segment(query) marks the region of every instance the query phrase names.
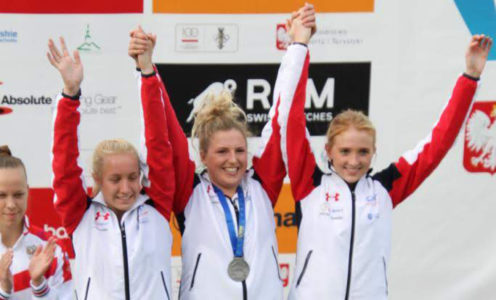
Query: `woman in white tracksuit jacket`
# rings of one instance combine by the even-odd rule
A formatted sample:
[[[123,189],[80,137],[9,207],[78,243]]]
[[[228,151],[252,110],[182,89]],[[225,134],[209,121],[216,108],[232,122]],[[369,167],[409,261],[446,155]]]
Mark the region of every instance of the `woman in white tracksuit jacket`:
[[[297,84],[289,75],[293,73],[291,65],[279,71],[275,87],[273,104],[269,114],[269,120],[262,133],[260,150],[254,156],[252,169],[247,169],[247,138],[246,117],[241,109],[232,102],[232,96],[228,93],[207,97],[196,114],[193,135],[199,139],[200,156],[207,170],[195,175],[195,164],[189,158],[187,139],[177,120],[163,83],[149,60],[145,66],[135,55],[149,41],[155,42],[155,36],[144,34],[140,28],[133,32],[130,47],[130,55],[137,58],[137,63],[146,77],[160,84],[160,90],[141,90],[156,95],[162,102],[165,109],[154,113],[166,115],[169,135],[173,150],[176,179],[176,197],[174,203],[182,233],[182,270],[180,299],[282,299],[283,293],[277,258],[278,251],[273,214],[273,209],[286,174],[280,150],[280,125],[278,121],[278,107],[281,102],[290,100]],[[242,260],[244,265],[233,272],[231,267],[235,260]],[[244,240],[240,248],[238,243],[244,232]],[[230,228],[227,219],[234,225]]]
[[[93,176],[95,183],[92,196],[88,196],[82,170],[79,164],[79,122],[82,116],[79,109],[80,86],[83,76],[82,65],[76,50],[73,61],[62,39],[62,51],[58,50],[50,39],[49,44],[49,61],[59,71],[64,81],[64,91],[57,99],[53,125],[53,187],[55,194],[54,206],[72,240],[75,253],[74,273],[77,299],[171,299],[170,259],[172,240],[169,224],[175,183],[172,165],[172,155],[165,124],[165,118],[150,118],[145,112],[161,109],[161,104],[148,95],[141,94],[145,128],[142,128],[141,161],[136,150],[129,142],[121,140],[106,140],[98,143],[93,156]],[[142,86],[154,85],[143,77]]]
[[[73,289],[71,272],[67,253],[56,243],[56,239],[39,228],[30,224],[29,219],[25,215],[28,204],[28,198],[29,190],[26,171],[24,164],[19,158],[13,156],[7,146],[1,146],[0,151],[0,253],[0,300],[43,300],[73,300]]]
[[[391,222],[392,210],[417,188],[439,164],[452,145],[468,113],[477,85],[477,81],[484,67],[492,40],[483,36],[474,36],[466,53],[466,72],[458,79],[450,99],[429,135],[415,147],[385,169],[373,175],[369,174],[372,158],[375,152],[375,128],[363,113],[349,110],[335,116],[328,129],[326,151],[332,172],[324,174],[317,166],[305,126],[304,106],[305,102],[305,86],[308,73],[309,54],[305,49],[289,49],[284,60],[294,60],[300,67],[300,71],[293,76],[300,78],[295,98],[288,102],[281,102],[280,114],[284,130],[282,136],[282,147],[291,183],[292,192],[296,201],[297,213],[300,217],[295,271],[289,299],[324,299],[383,300],[388,298],[387,269],[391,246]],[[307,36],[310,37],[310,29],[306,28]]]

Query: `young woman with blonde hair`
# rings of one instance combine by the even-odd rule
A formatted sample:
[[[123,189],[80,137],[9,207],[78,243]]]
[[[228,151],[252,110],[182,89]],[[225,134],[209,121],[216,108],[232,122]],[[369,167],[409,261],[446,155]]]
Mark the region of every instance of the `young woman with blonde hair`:
[[[171,299],[171,286],[170,259],[172,239],[169,223],[175,183],[171,149],[164,116],[153,118],[145,114],[142,132],[141,159],[133,146],[127,141],[115,139],[102,141],[96,147],[93,157],[93,176],[95,187],[92,197],[88,195],[79,161],[80,154],[78,128],[81,117],[79,110],[80,87],[83,77],[83,69],[77,50],[72,60],[62,38],[61,41],[62,51],[58,50],[50,39],[48,57],[51,64],[59,71],[64,82],[63,92],[57,99],[54,115],[52,168],[54,173],[55,208],[72,240],[76,256],[74,267],[77,299]],[[145,112],[162,109],[161,103],[145,97],[141,100]]]
[[[56,239],[30,223],[25,213],[27,208],[29,190],[25,166],[19,158],[13,156],[7,146],[1,146],[0,151],[0,254],[0,300],[57,299],[69,300],[73,298],[72,278],[67,253],[56,244]]]
[[[477,81],[483,70],[493,41],[482,35],[477,35],[472,38],[466,54],[466,71],[457,81],[450,100],[429,135],[416,146],[387,168],[373,175],[369,175],[372,159],[375,153],[376,132],[371,122],[363,113],[349,110],[337,115],[331,122],[327,134],[327,143],[325,147],[332,173],[324,174],[317,165],[308,137],[304,112],[305,94],[300,94],[291,101],[281,103],[281,118],[285,130],[282,134],[282,148],[287,166],[293,194],[300,217],[295,274],[291,288],[289,299],[349,299],[386,300],[388,292],[386,271],[391,249],[391,221],[393,208],[404,200],[428,177],[441,161],[452,145],[466,117],[477,87]],[[302,71],[302,79],[306,82],[306,64]],[[312,9],[307,7],[295,15],[307,13]],[[306,28],[307,36],[310,37],[311,28]],[[304,58],[306,54],[302,53],[299,57]]]
[[[277,258],[278,251],[273,210],[286,174],[280,149],[281,127],[278,120],[280,103],[294,97],[299,80],[294,69],[299,63],[294,60],[294,52],[306,52],[306,45],[291,45],[281,65],[275,86],[273,102],[268,121],[262,132],[260,149],[252,159],[253,168],[248,169],[247,130],[247,119],[241,108],[233,102],[232,95],[228,92],[208,96],[197,110],[191,137],[198,139],[200,157],[207,170],[195,175],[195,163],[189,159],[187,139],[178,122],[164,86],[151,61],[151,52],[155,43],[155,36],[147,35],[139,28],[131,33],[129,53],[136,61],[143,77],[156,83],[153,89],[141,86],[141,93],[149,94],[154,93],[164,105],[164,110],[153,112],[157,115],[165,113],[174,156],[176,179],[175,211],[181,224],[182,238],[182,270],[180,299],[282,299],[283,293]],[[144,52],[150,53],[145,61],[141,59]]]

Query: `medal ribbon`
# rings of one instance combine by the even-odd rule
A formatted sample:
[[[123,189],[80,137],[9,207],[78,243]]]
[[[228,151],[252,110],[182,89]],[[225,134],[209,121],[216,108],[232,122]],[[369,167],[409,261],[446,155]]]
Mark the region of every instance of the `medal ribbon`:
[[[219,188],[214,185],[212,185],[216,193],[223,208],[230,237],[230,239],[234,254],[237,257],[243,257],[243,250],[245,227],[245,201],[243,191],[239,185],[237,189],[239,208],[239,216],[238,231],[238,235],[236,235],[233,218],[227,202],[226,198],[224,194]]]

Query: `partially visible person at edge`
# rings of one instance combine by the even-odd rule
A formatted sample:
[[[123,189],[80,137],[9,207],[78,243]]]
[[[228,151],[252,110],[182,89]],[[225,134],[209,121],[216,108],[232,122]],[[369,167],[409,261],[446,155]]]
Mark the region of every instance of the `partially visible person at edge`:
[[[141,162],[136,150],[129,142],[122,140],[105,140],[99,143],[94,151],[92,176],[94,180],[93,195],[88,196],[79,157],[80,153],[78,128],[81,117],[79,108],[81,91],[80,86],[83,79],[83,68],[78,52],[74,51],[74,60],[70,55],[61,37],[61,51],[49,40],[48,60],[60,73],[64,83],[63,93],[57,97],[53,133],[53,185],[55,196],[54,206],[72,240],[75,252],[74,272],[78,299],[171,299],[171,253],[172,237],[169,226],[175,183],[171,149],[164,117],[160,118],[144,117],[145,128],[141,129]],[[141,94],[144,111],[154,111],[162,109],[161,102]],[[143,86],[149,84],[143,80]]]
[[[279,273],[278,253],[273,210],[286,174],[280,149],[281,125],[278,120],[280,103],[293,99],[299,78],[293,75],[298,73],[295,68],[300,68],[294,58],[294,52],[306,51],[306,45],[299,44],[291,45],[280,67],[274,91],[273,105],[269,113],[269,120],[262,132],[260,149],[252,159],[253,167],[248,169],[247,137],[248,133],[246,116],[240,107],[233,102],[230,92],[207,96],[196,112],[192,136],[199,139],[199,155],[207,170],[195,175],[195,163],[190,160],[187,139],[179,124],[163,83],[153,66],[151,59],[142,62],[136,55],[145,49],[151,53],[156,41],[156,36],[145,33],[139,28],[131,33],[129,52],[141,70],[141,82],[148,81],[155,85],[141,85],[141,93],[153,95],[163,103],[164,109],[152,112],[159,118],[161,114],[166,116],[168,130],[174,154],[174,163],[176,178],[176,197],[174,203],[182,234],[182,270],[180,299],[283,299],[283,288]],[[314,20],[306,20],[309,27]]]
[[[0,300],[54,299],[73,299],[73,288],[71,278],[70,266],[66,252],[56,244],[56,239],[41,229],[32,225],[25,214],[27,208],[29,191],[25,166],[19,158],[12,156],[8,146],[0,146],[0,234],[1,238],[0,249]]]
[[[317,166],[308,136],[304,112],[305,96],[305,85],[308,74],[308,53],[304,50],[299,55],[301,84],[296,88],[302,91],[290,101],[281,102],[280,115],[284,130],[282,134],[282,148],[296,204],[299,226],[296,263],[289,299],[350,299],[385,300],[388,294],[387,270],[391,246],[391,222],[392,210],[415,190],[439,164],[454,142],[467,115],[492,43],[491,39],[483,35],[474,35],[471,40],[466,55],[466,71],[458,79],[448,103],[428,136],[415,147],[385,169],[373,175],[369,174],[372,158],[376,151],[376,132],[370,120],[361,112],[347,110],[335,116],[329,126],[325,148],[332,172],[325,174]],[[305,14],[313,10],[310,4],[294,15]],[[309,38],[312,28],[306,28],[306,34]]]

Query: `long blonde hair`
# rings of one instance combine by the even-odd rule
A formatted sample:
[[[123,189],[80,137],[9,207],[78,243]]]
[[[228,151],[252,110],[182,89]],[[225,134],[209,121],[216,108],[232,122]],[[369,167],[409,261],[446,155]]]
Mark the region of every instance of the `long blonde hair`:
[[[235,129],[241,132],[246,139],[249,134],[247,126],[247,118],[244,112],[233,100],[232,94],[228,91],[224,90],[220,94],[216,95],[211,94],[207,95],[195,113],[195,118],[192,130],[192,138],[198,138],[200,151],[206,153],[208,148],[210,139],[214,133],[220,130],[226,130]]]
[[[92,169],[94,178],[102,178],[103,166],[103,162],[106,155],[117,154],[133,154],[139,162],[139,157],[137,152],[134,146],[129,142],[125,140],[121,139],[112,139],[110,140],[104,140],[99,143],[96,147],[93,153],[92,162]],[[98,194],[101,188],[95,179],[92,195],[94,196]]]

